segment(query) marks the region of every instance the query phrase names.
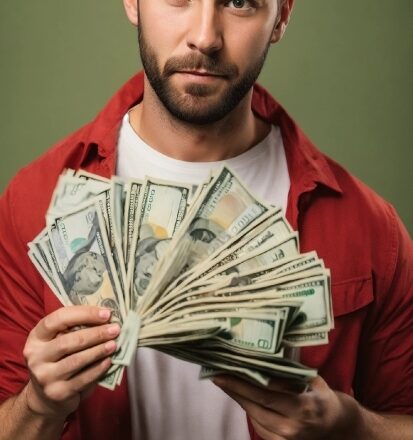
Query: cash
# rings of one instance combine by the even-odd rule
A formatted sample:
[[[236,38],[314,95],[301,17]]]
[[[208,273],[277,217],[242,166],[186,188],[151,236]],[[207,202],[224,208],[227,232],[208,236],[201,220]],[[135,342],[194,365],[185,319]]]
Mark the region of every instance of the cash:
[[[82,171],[67,170],[60,176],[46,215],[46,227],[28,245],[30,258],[50,288],[64,306],[82,304],[102,306],[112,310],[112,321],[122,325],[111,367],[99,384],[112,390],[121,382],[124,369],[130,363],[137,346],[152,347],[171,355],[201,365],[200,378],[205,379],[224,373],[236,375],[265,387],[273,377],[305,382],[317,375],[317,371],[301,364],[294,358],[297,348],[328,343],[328,332],[334,327],[330,288],[330,273],[315,251],[301,254],[299,250],[299,236],[290,226],[280,208],[273,207],[252,194],[232,170],[224,166],[196,189],[191,185],[151,178],[124,181],[115,176],[107,179]]]

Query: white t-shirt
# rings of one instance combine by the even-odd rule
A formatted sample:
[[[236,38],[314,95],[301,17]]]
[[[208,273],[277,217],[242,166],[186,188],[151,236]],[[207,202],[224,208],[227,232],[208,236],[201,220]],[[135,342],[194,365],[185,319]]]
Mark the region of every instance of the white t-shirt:
[[[138,348],[135,358],[128,370],[128,377],[133,438],[143,440],[250,440],[245,413],[240,407],[209,380],[198,381],[200,366],[177,359],[149,348]],[[128,113],[123,120],[118,141],[118,157],[116,174],[124,178],[130,177],[143,179],[145,175],[169,180],[197,185],[207,178],[210,171],[219,168],[226,162],[243,180],[251,191],[267,202],[286,209],[290,182],[284,148],[279,127],[273,126],[268,136],[260,143],[238,156],[224,161],[208,162],[184,162],[164,155],[147,145],[130,126]]]

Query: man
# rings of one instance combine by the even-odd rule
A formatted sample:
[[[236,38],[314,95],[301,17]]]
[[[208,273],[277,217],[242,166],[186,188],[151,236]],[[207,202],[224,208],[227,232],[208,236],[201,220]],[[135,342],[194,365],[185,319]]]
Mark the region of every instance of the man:
[[[135,267],[134,279],[135,291],[141,296],[144,294],[146,289],[149,284],[152,277],[153,271],[156,265],[165,251],[170,240],[171,239],[160,239],[153,237],[146,237],[138,243],[135,259]]]
[[[136,438],[193,438],[240,439],[248,437],[246,421],[236,402],[246,411],[253,439],[409,439],[413,437],[413,363],[412,358],[413,250],[411,241],[392,208],[331,160],[317,151],[283,110],[262,88],[253,85],[263,64],[269,46],[282,38],[293,7],[294,0],[123,0],[128,18],[139,29],[139,41],[145,73],[131,80],[92,124],[69,137],[16,177],[1,200],[0,211],[1,248],[0,351],[0,399],[1,439],[18,438],[67,438],[130,438],[130,411]],[[56,310],[59,305],[25,257],[25,244],[39,232],[56,179],[63,167],[82,168],[106,176],[113,174],[138,177],[151,170],[171,180],[199,181],[225,159],[263,199],[285,208],[290,223],[299,231],[302,251],[316,249],[332,272],[332,290],[336,326],[329,345],[301,350],[301,361],[319,369],[320,374],[305,393],[295,389],[287,382],[276,380],[265,390],[230,376],[214,380],[231,399],[210,383],[193,383],[191,366],[138,349],[136,361],[129,372],[129,397],[124,384],[111,395],[94,385],[109,366],[119,328],[108,325],[109,315],[106,310],[82,306]],[[28,199],[23,188],[40,188]],[[74,332],[67,331],[78,325],[88,326]],[[30,222],[23,216],[29,208]]]

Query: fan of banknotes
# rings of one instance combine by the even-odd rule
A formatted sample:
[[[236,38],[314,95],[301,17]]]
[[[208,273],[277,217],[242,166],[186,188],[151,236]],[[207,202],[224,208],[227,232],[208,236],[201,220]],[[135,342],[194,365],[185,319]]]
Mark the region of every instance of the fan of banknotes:
[[[233,171],[224,166],[199,187],[147,177],[143,180],[122,180],[115,176],[108,179],[82,171],[67,170],[60,176],[46,216],[46,227],[29,245],[29,256],[44,279],[63,305],[88,304],[111,308],[113,320],[122,326],[112,367],[99,384],[113,390],[121,381],[124,369],[130,362],[137,347],[146,346],[201,365],[200,378],[209,378],[222,373],[236,374],[265,387],[273,376],[306,383],[318,372],[297,362],[293,355],[297,347],[328,343],[328,332],[333,326],[329,271],[315,252],[300,254],[297,233],[292,230],[281,210],[262,201],[251,193]]]

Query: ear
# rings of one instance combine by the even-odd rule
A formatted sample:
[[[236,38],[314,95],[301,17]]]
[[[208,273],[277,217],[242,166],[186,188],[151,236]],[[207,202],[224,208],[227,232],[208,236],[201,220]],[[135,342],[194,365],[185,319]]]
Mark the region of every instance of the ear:
[[[127,16],[129,20],[134,26],[138,26],[138,4],[139,0],[123,0],[124,6],[126,13]]]
[[[275,43],[279,42],[282,38],[289,22],[294,4],[294,0],[280,0],[280,4],[276,26],[274,28],[271,39],[271,43]]]

